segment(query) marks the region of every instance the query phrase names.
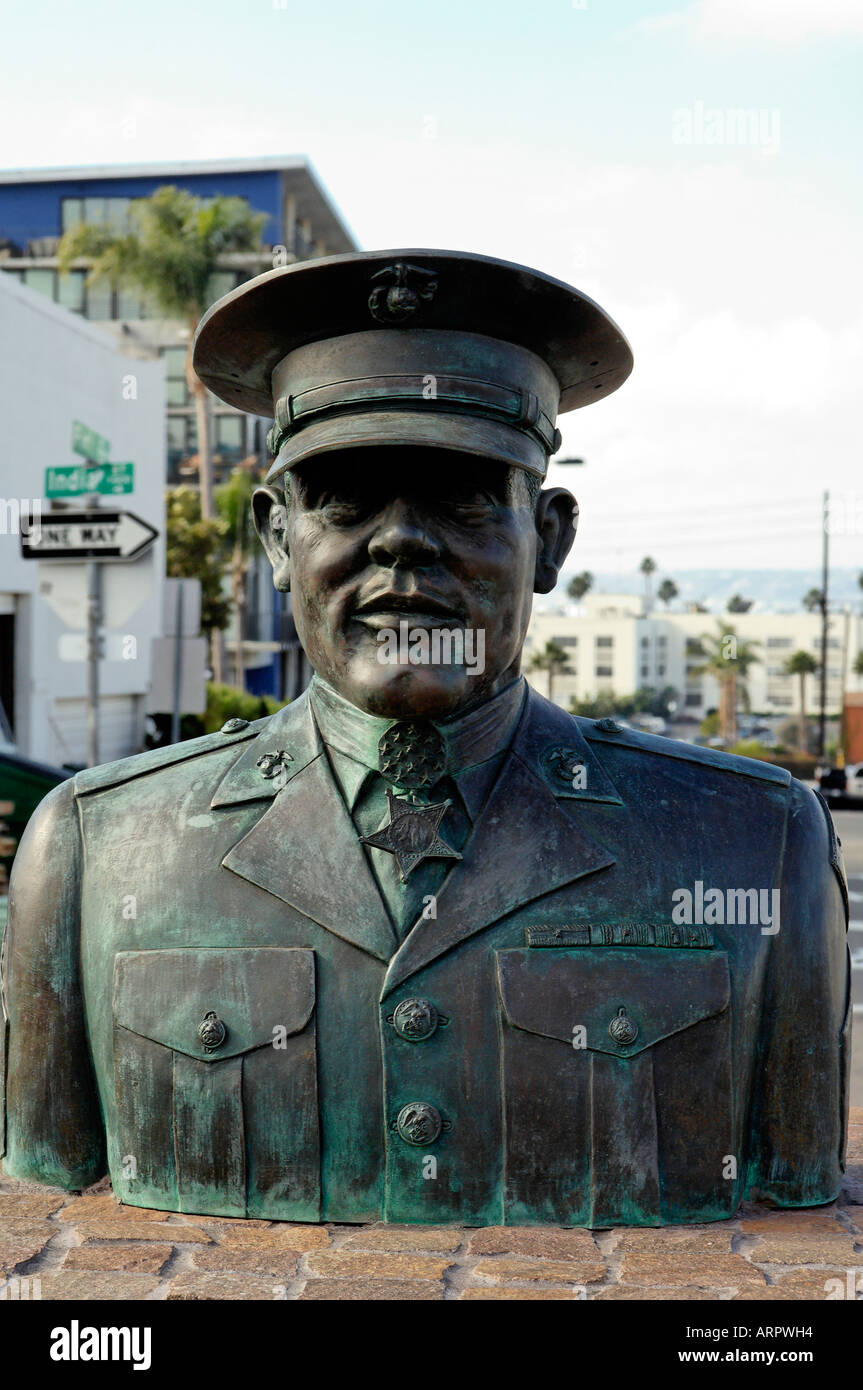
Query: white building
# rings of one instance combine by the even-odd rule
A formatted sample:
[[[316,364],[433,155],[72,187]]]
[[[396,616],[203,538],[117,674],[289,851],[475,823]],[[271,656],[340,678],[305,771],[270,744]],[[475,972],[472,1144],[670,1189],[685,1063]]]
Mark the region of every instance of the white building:
[[[138,559],[102,564],[106,657],[101,663],[101,762],[139,750],[144,734],[145,698],[150,682],[151,639],[160,632],[162,576],[164,572],[165,387],[163,362],[128,358],[103,331],[5,274],[0,277],[0,654],[0,695],[17,751],[35,760],[61,765],[86,763],[87,666],[83,659],[86,622],[86,564],[76,561],[45,562],[22,558],[18,518],[35,499],[43,512],[80,507],[81,501],[48,502],[45,497],[45,469],[83,463],[71,448],[73,422],[79,421],[111,442],[110,460],[134,463],[134,491],[126,496],[100,498],[104,510],[129,510],[160,532],[154,545]]]
[[[679,694],[678,713],[700,720],[719,703],[719,687],[714,677],[695,674],[702,660],[695,649],[701,636],[719,634],[718,619],[732,626],[737,637],[753,643],[759,660],[750,667],[747,684],[751,710],[765,715],[794,716],[799,710],[799,677],[785,675],[784,662],[796,651],[805,650],[820,662],[822,620],[818,612],[713,614],[667,611],[655,608],[646,616],[642,596],[587,594],[578,609],[572,604],[566,612],[534,614],[526,643],[525,671],[529,679],[542,694],[548,694],[548,673],[530,669],[531,658],[552,639],[568,652],[570,672],[554,676],[553,699],[567,708],[572,698],[589,699],[604,691],[629,696],[640,687],[673,687]],[[828,712],[839,712],[843,687],[843,663],[846,667],[844,689],[863,690],[863,679],[852,674],[856,655],[863,647],[863,619],[859,614],[833,615],[829,629],[827,699]],[[819,704],[819,676],[806,676],[806,711],[813,713]]]

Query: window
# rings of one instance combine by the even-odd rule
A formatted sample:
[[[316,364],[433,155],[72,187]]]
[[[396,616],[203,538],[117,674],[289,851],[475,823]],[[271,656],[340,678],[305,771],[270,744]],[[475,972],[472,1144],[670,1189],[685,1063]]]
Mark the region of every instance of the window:
[[[186,349],[182,347],[169,347],[162,350],[162,356],[165,362],[166,376],[170,378],[177,378],[184,379],[185,371]]]
[[[612,648],[614,640],[612,636],[597,636],[595,639],[595,644],[597,648]]]
[[[140,295],[137,291],[120,288],[117,294],[117,318],[123,320],[138,320],[146,317]]]
[[[130,198],[115,197],[102,200],[104,207],[103,215],[106,223],[111,230],[120,233],[127,231],[129,227],[129,218]]]
[[[665,665],[660,664],[657,668],[657,675],[662,678],[666,673],[666,669]]]
[[[178,379],[168,378],[166,381],[166,401],[169,406],[184,406],[189,404],[189,393],[184,379]]]
[[[110,320],[112,316],[112,301],[113,297],[110,285],[105,283],[87,285],[86,306],[86,317],[91,320],[98,321]]]
[[[32,268],[24,271],[23,278],[24,284],[39,293],[53,299],[54,295],[54,271],[50,269]]]
[[[611,666],[603,665],[597,665],[595,669],[595,673],[598,678],[607,677],[611,677],[613,674],[613,669]]]
[[[57,302],[73,312],[83,313],[84,305],[84,282],[85,276],[83,271],[72,271],[66,275],[57,275]]]
[[[768,637],[766,644],[768,648],[780,649],[787,649],[793,646],[793,639],[790,637]]]
[[[667,636],[663,635],[660,635],[657,640],[658,647],[667,647]]]
[[[78,198],[64,198],[61,202],[61,227],[63,234],[81,222],[83,211],[82,200]]]
[[[641,645],[643,649],[649,646],[649,638],[645,636],[641,637]]]
[[[190,396],[186,385],[185,370],[186,349],[182,347],[170,347],[163,349],[161,355],[165,363],[166,381],[166,398],[168,406],[184,406],[190,404]]]
[[[769,702],[775,706],[780,707],[791,707],[793,703],[792,697],[783,695],[770,695],[768,698]]]
[[[122,234],[129,230],[131,199],[127,197],[94,197],[84,198],[67,197],[61,200],[61,228],[64,233],[82,223],[108,228],[114,232]]]
[[[238,414],[216,416],[215,421],[215,441],[216,449],[221,453],[242,454],[245,450],[245,442],[244,421],[242,416]]]
[[[566,636],[554,636],[551,640],[555,642],[562,647],[569,648],[574,648],[577,646],[578,640],[577,636],[568,635]]]
[[[689,707],[700,706],[702,702],[702,696],[700,691],[695,692],[686,692],[685,697],[685,705]]]
[[[649,666],[645,665],[641,665],[641,674],[642,678],[647,678],[649,675]]]
[[[686,640],[686,651],[687,655],[701,655],[701,644],[700,639],[689,637]]]
[[[196,433],[194,419],[190,416],[168,416],[167,424],[168,481],[170,485],[197,480],[197,468],[188,461],[196,451]]]

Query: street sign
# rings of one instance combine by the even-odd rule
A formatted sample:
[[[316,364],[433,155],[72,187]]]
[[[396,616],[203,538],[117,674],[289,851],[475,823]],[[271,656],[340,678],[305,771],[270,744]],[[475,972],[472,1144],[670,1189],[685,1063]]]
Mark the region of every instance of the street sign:
[[[157,530],[132,513],[106,510],[46,513],[28,532],[21,532],[21,553],[23,558],[42,560],[130,560],[142,554],[153,542],[158,534]]]
[[[74,452],[95,463],[104,463],[108,461],[111,450],[109,441],[105,438],[79,421],[73,421],[71,440],[71,447]]]
[[[134,489],[134,464],[129,461],[96,465],[74,465],[45,468],[45,496],[49,498],[71,497],[87,494],[117,495],[131,493]]]

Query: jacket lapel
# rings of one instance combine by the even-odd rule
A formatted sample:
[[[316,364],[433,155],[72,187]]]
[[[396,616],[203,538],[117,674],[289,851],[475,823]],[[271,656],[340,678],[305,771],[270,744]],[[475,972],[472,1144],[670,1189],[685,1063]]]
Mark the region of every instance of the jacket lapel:
[[[510,753],[505,758],[500,775],[464,849],[462,861],[452,869],[437,899],[435,920],[418,920],[391,962],[384,989],[386,994],[446,951],[530,901],[554,891],[586,875],[608,868],[616,861],[609,852],[581,829],[557,799],[572,798],[622,805],[622,800],[572,717],[531,691]],[[584,774],[572,773],[572,768],[584,768]]]
[[[215,808],[264,797],[271,798],[271,804],[249,832],[223,857],[222,866],[280,899],[330,931],[384,961],[389,960],[397,941],[357,834],[332,775],[305,695],[278,713],[223,779],[211,803]],[[285,753],[279,785],[263,777],[256,763],[263,753]]]

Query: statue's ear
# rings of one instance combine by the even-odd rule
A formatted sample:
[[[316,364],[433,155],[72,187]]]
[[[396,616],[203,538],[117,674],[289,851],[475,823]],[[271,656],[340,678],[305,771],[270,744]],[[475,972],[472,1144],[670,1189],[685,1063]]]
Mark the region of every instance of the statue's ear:
[[[259,487],[252,495],[252,513],[256,531],[272,567],[274,588],[285,593],[290,590],[290,558],[287,539],[287,509],[284,495],[269,487]]]
[[[539,542],[535,567],[534,592],[547,593],[554,589],[561,568],[568,555],[575,538],[579,512],[577,501],[570,492],[562,488],[551,488],[540,492],[535,517]]]

